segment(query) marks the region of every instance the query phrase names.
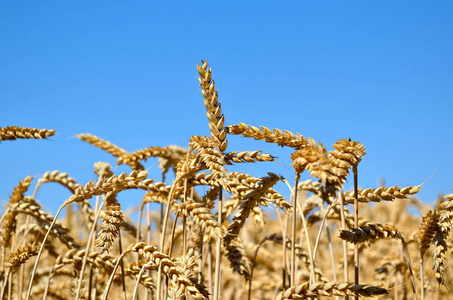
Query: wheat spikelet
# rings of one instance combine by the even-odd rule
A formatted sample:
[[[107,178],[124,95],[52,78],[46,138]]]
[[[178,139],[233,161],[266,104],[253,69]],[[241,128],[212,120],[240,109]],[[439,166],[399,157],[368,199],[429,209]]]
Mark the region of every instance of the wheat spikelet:
[[[363,203],[374,202],[388,201],[392,201],[396,199],[402,199],[406,198],[410,195],[413,195],[417,193],[421,190],[421,186],[413,186],[409,187],[401,188],[397,186],[386,188],[388,187],[381,187],[374,189],[369,188],[364,190],[358,189],[358,201]],[[343,198],[346,204],[350,204],[354,202],[354,197],[353,192],[346,191],[343,195]]]
[[[123,222],[121,226],[124,232],[128,232],[132,237],[136,237],[137,233],[137,227],[132,223],[131,223],[132,221],[123,220]]]
[[[177,263],[176,268],[183,277],[189,278],[194,285],[197,289],[205,298],[209,299],[209,294],[207,291],[205,286],[201,284],[197,284],[192,276],[193,276],[193,271],[198,261],[198,257],[193,255],[193,250],[191,249],[187,254],[183,254],[182,256],[176,259]],[[174,293],[174,295],[182,295],[181,299],[185,299],[186,292],[183,285],[173,284],[169,291]]]
[[[196,151],[197,151],[201,159],[206,165],[216,179],[224,177],[221,174],[228,172],[224,166],[226,164],[223,153],[218,149],[216,147],[217,144],[211,139],[207,137],[199,136],[191,136],[189,146]]]
[[[105,252],[109,253],[113,246],[113,242],[115,238],[117,238],[120,233],[120,229],[123,223],[124,219],[124,214],[121,210],[121,205],[110,205],[112,206],[107,206],[102,217],[103,222],[100,226],[101,230],[99,236],[96,240],[96,246],[101,248],[100,249],[101,254]]]
[[[308,191],[320,196],[322,195],[322,192],[320,186],[321,186],[321,182],[317,181],[313,181],[312,179],[307,179],[309,180],[303,181],[298,183],[298,190],[304,191]]]
[[[96,147],[101,149],[114,156],[118,158],[129,155],[129,152],[119,147],[114,144],[96,136],[91,134],[85,133],[87,134],[78,134],[77,137],[83,141],[84,141]],[[132,161],[130,165],[129,166],[133,169],[141,170],[144,169],[142,165],[138,162]]]
[[[140,260],[140,261],[129,263],[131,264],[124,265],[124,275],[132,278],[136,280],[138,276],[137,276],[140,272],[142,268],[148,261],[146,260]],[[140,283],[145,287],[151,290],[154,290],[155,288],[152,278],[147,274],[146,273],[142,273],[140,277]],[[116,274],[114,278],[114,282],[121,282],[122,275],[121,272],[117,274]],[[152,266],[147,267],[147,269],[156,270],[157,270],[157,266],[152,265]]]
[[[307,222],[308,225],[313,225],[322,220],[323,218],[324,213],[320,211],[316,211],[308,217]],[[340,220],[341,220],[340,209],[338,205],[332,208],[327,214],[327,219]],[[344,213],[345,220],[347,227],[351,229],[355,227],[354,222],[354,215],[348,212],[350,211],[345,207],[345,215]],[[359,226],[364,226],[368,224],[368,221],[364,219],[360,218],[358,219]]]
[[[38,252],[40,247],[35,245],[29,245],[20,249],[19,249],[13,253],[10,254],[9,259],[9,269],[13,269],[23,264],[31,257],[37,255]]]
[[[60,184],[65,187],[68,188],[71,193],[74,193],[75,191],[80,185],[75,179],[70,177],[67,173],[61,172],[58,170],[54,170],[56,171],[49,171],[45,173],[42,177],[38,179],[38,183],[36,184],[40,185],[43,183],[51,182],[55,182]]]
[[[256,187],[260,180],[259,178],[256,178],[250,175],[239,172],[227,172],[224,178],[229,191],[242,198]],[[273,189],[271,187],[264,195],[263,199],[274,203],[278,207],[285,211],[291,210],[292,207],[282,195]],[[200,185],[220,186],[219,182],[213,179],[212,174],[202,173],[198,173],[194,178],[189,181],[189,185],[193,186]]]
[[[17,213],[11,209],[11,206],[19,203],[23,200],[24,195],[27,191],[32,180],[32,176],[29,176],[24,179],[20,181],[18,185],[14,189],[12,195],[10,196],[9,205],[10,209],[5,213],[3,224],[1,232],[1,241],[4,246],[8,245],[12,234],[14,233],[16,224],[15,221]]]
[[[140,160],[146,160],[150,157],[160,157],[169,160],[175,160],[175,159],[179,160],[181,158],[180,154],[175,157],[175,152],[172,148],[168,147],[150,147],[142,149],[125,155],[118,157],[117,162],[118,165],[124,164],[131,165],[136,165],[140,164]]]
[[[98,175],[98,178],[102,178],[106,177],[107,178],[113,176],[114,174],[111,169],[112,168],[110,164],[106,162],[96,162],[94,165],[94,173]]]
[[[140,203],[141,211],[146,203],[159,203],[163,204],[168,205],[168,201],[167,196],[165,196],[159,193],[151,192],[147,192],[144,196],[142,202]],[[174,198],[173,198],[170,203],[170,208],[173,213],[177,214],[178,212],[179,206],[178,201]]]
[[[196,202],[192,199],[180,204],[179,208],[183,215],[191,216],[195,224],[199,225],[204,231],[203,238],[203,242],[207,242],[215,237],[220,237],[222,233],[219,224],[215,219],[209,208],[205,207],[202,202]]]
[[[332,158],[325,156],[321,156],[318,160],[314,162],[307,165],[307,169],[309,170],[312,177],[319,178],[322,184],[322,192],[327,193],[334,194],[335,190],[339,191],[346,180],[346,176],[348,175],[348,171],[342,168],[336,167]]]
[[[245,277],[246,280],[249,280],[250,275],[251,263],[245,254],[244,247],[241,240],[237,238],[225,245],[225,255],[230,263],[230,267],[231,267],[233,271]]]
[[[52,268],[50,273],[54,274],[63,267],[68,264],[72,264],[76,262],[82,262],[83,259],[86,253],[86,250],[78,250],[74,248],[57,257],[57,258]],[[114,268],[116,262],[109,254],[105,253],[101,254],[102,253],[95,251],[97,252],[89,252],[87,257],[87,261],[91,264],[102,270],[103,270],[107,273],[111,273]]]
[[[143,180],[145,180],[149,172],[141,170],[143,171],[134,171],[129,174],[123,173],[117,176],[116,175],[106,178],[100,178],[97,182],[91,181],[84,186],[80,186],[73,195],[64,202],[63,207],[69,205],[70,203],[83,201],[91,198],[92,196],[104,194],[110,192],[116,193],[123,190],[131,188],[139,188],[138,184]]]
[[[295,170],[297,174],[301,173],[307,168],[309,164],[315,162],[326,155],[325,147],[321,144],[318,146],[314,140],[310,139],[309,141],[311,143],[291,154],[291,159],[294,161],[291,165]]]
[[[310,258],[308,254],[305,250],[304,250],[302,246],[296,243],[295,246],[295,253],[298,258],[303,262],[307,269],[311,269]],[[282,235],[272,234],[270,235],[265,237],[261,242],[262,243],[267,240],[269,240],[279,244],[283,244],[283,239]],[[319,267],[315,266],[314,271],[318,281],[322,281],[326,282],[328,281]],[[290,250],[292,242],[290,238],[287,238],[286,241],[286,245],[285,245],[288,250]]]
[[[55,130],[42,129],[34,128],[23,127],[13,126],[7,126],[0,129],[0,141],[10,140],[23,139],[45,139],[55,134]]]
[[[83,141],[84,141],[93,145],[103,150],[116,157],[120,157],[128,154],[129,152],[117,146],[112,143],[102,139],[94,135],[86,133],[87,134],[78,134],[77,137]]]
[[[387,224],[370,224],[367,226],[362,226],[358,228],[353,228],[352,231],[342,230],[340,234],[340,238],[347,241],[354,243],[360,243],[373,240],[388,238],[397,238],[402,239],[402,236],[398,229],[393,225]]]
[[[333,146],[335,150],[333,151],[329,151],[329,155],[332,159],[333,163],[336,167],[341,168],[346,170],[350,169],[354,165],[358,165],[364,155],[366,154],[364,146],[358,142],[345,139],[340,140],[335,142]]]
[[[54,217],[42,210],[40,205],[33,199],[29,197],[26,197],[24,202],[14,204],[10,208],[11,212],[17,213],[21,213],[32,216],[39,223],[42,228],[48,229],[54,218]],[[52,228],[51,233],[57,237],[61,242],[71,248],[73,247],[78,248],[79,246],[75,241],[73,237],[69,234],[69,230],[64,226],[60,223],[56,222]]]
[[[204,162],[202,161],[201,156],[197,153],[193,152],[193,148],[189,146],[189,149],[188,154],[183,157],[177,164],[175,168],[177,176],[182,179],[183,178],[191,178],[196,175],[195,174],[201,170],[203,170],[208,169],[208,168]]]
[[[257,188],[244,196],[243,201],[239,207],[240,211],[233,219],[227,230],[227,231],[224,237],[224,245],[228,245],[231,241],[233,239],[238,236],[240,230],[243,226],[250,213],[263,196],[265,192],[279,181],[282,178],[273,173],[267,173],[270,175],[265,177],[261,178],[261,181]]]
[[[448,246],[447,242],[449,239],[451,227],[453,226],[453,202],[449,195],[443,197],[448,200],[440,204],[439,208],[440,214],[438,224],[438,229],[435,234],[433,238],[433,243],[434,247],[433,254],[433,267],[435,271],[436,279],[440,285],[445,283],[444,276],[444,271],[447,263],[446,258],[446,254],[448,250]]]
[[[37,186],[39,186],[44,183],[55,182],[60,184],[68,189],[73,194],[75,193],[76,189],[80,187],[80,184],[73,178],[66,173],[55,170],[53,171],[49,171],[45,173],[42,177],[38,179]],[[87,219],[88,223],[92,223],[94,220],[94,214],[91,208],[90,202],[86,200],[79,202],[81,208],[85,215]]]
[[[231,125],[227,127],[228,133],[236,135],[241,135],[245,137],[250,137],[256,140],[263,140],[269,143],[275,143],[281,146],[286,146],[298,149],[310,144],[309,140],[303,136],[299,134],[294,134],[289,131],[285,130],[284,133],[282,130],[274,128],[273,131],[266,127],[262,126],[260,128],[242,123],[241,121],[238,125]]]
[[[418,243],[420,251],[420,257],[423,258],[425,253],[428,249],[436,233],[439,229],[438,223],[440,216],[435,210],[431,210],[424,216],[418,231],[417,243]]]
[[[326,296],[344,296],[348,295],[353,296],[360,296],[369,297],[386,294],[388,293],[387,289],[377,287],[368,285],[356,285],[352,283],[320,282],[311,285],[307,282],[296,287],[292,287],[281,293],[277,296],[276,300],[291,299],[304,299],[313,297]]]
[[[198,79],[200,84],[202,94],[204,98],[204,104],[206,108],[206,112],[209,122],[209,127],[211,131],[211,136],[212,140],[216,142],[219,151],[224,152],[227,147],[227,131],[224,127],[224,116],[221,112],[221,105],[218,101],[218,92],[215,88],[215,83],[212,79],[211,72],[211,68],[208,68],[207,61],[202,61],[202,66],[197,65],[198,72],[200,76]]]
[[[166,147],[166,148],[171,150],[173,154],[172,155],[172,156],[168,158],[164,157],[159,157],[158,161],[159,163],[159,167],[161,168],[163,176],[165,177],[165,175],[172,166],[175,173],[177,172],[176,167],[178,164],[188,152],[187,149],[175,145],[171,145]],[[161,181],[165,181],[164,179]]]
[[[148,262],[153,264],[157,266],[161,265],[163,274],[170,278],[175,284],[177,284],[184,293],[191,296],[195,299],[209,299],[204,295],[203,295],[187,276],[179,271],[176,267],[175,259],[162,252],[159,248],[142,243],[136,243],[130,245],[123,253],[137,252],[141,254],[148,259]]]
[[[237,163],[242,163],[261,162],[265,162],[274,161],[275,156],[274,158],[272,155],[266,154],[261,154],[261,151],[243,151],[239,152],[236,151],[225,154],[225,159],[228,164]]]
[[[66,293],[62,293],[61,291],[57,289],[49,288],[46,295],[49,296],[50,299],[59,300],[67,300],[67,295]],[[35,290],[33,290],[33,294],[36,295],[40,295],[44,293],[45,291],[46,290],[42,287],[43,288],[38,288]]]

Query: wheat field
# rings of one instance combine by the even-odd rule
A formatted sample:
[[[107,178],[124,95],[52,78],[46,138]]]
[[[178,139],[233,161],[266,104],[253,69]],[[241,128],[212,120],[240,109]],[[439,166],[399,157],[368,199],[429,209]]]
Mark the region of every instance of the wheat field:
[[[79,139],[105,151],[117,159],[117,164],[130,166],[130,172],[114,174],[112,165],[105,162],[93,162],[93,168],[98,180],[80,183],[62,170],[50,170],[38,178],[27,176],[11,189],[9,202],[1,215],[0,225],[1,253],[0,278],[2,299],[314,299],[374,297],[378,299],[450,299],[453,273],[447,262],[451,259],[450,230],[453,223],[453,194],[441,196],[434,208],[416,198],[423,185],[358,189],[360,162],[366,154],[365,147],[360,142],[340,138],[330,149],[310,137],[276,128],[272,129],[242,123],[226,126],[211,68],[205,60],[196,66],[211,136],[192,136],[188,145],[151,147],[130,152],[93,134],[78,134]],[[293,178],[285,178],[269,169],[267,174],[257,177],[238,171],[230,172],[228,167],[263,163],[275,161],[279,147],[271,154],[256,150],[236,151],[228,148],[228,138],[233,136],[251,138],[291,149]],[[39,189],[51,181],[70,191],[71,197],[62,200],[56,215],[49,214],[35,198]],[[47,139],[59,130],[53,130],[8,126],[0,129],[0,144],[18,139]],[[138,207],[138,219],[125,211],[116,195],[130,189],[140,190],[142,196],[126,204]],[[142,164],[156,158],[162,174],[161,178],[151,178]],[[354,183],[353,191],[345,191],[346,180]],[[284,183],[285,191],[274,190],[278,182]],[[303,172],[309,173],[312,179],[300,181]],[[175,179],[168,183],[166,178],[173,173]]]

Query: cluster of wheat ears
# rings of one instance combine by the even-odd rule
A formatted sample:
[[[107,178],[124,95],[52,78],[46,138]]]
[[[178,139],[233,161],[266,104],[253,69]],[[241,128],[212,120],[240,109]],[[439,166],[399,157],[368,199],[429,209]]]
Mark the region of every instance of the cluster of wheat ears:
[[[211,136],[191,136],[188,148],[174,146],[152,147],[130,152],[92,134],[79,134],[78,138],[117,157],[117,164],[127,164],[133,171],[115,175],[110,164],[101,161],[94,164],[97,180],[81,185],[67,173],[51,171],[36,179],[33,192],[28,192],[34,178],[28,175],[13,190],[0,222],[1,255],[0,276],[1,299],[293,299],[343,297],[378,297],[382,299],[413,299],[429,297],[447,298],[452,286],[452,271],[447,266],[453,217],[453,193],[442,197],[432,210],[414,197],[421,186],[358,189],[358,165],[366,153],[363,144],[346,139],[337,140],[330,151],[311,138],[278,129],[251,126],[243,123],[226,127],[211,70],[205,60],[197,68]],[[259,178],[240,172],[229,172],[227,167],[237,164],[271,162],[276,157],[259,151],[230,151],[227,146],[231,134],[293,148],[291,157],[295,175],[291,183],[281,176],[271,173]],[[35,197],[42,185],[51,182],[57,183],[70,190],[70,196],[63,203],[54,217],[45,211]],[[0,129],[0,142],[20,139],[45,139],[55,134],[55,130],[9,126]],[[139,219],[135,221],[123,212],[116,195],[128,189],[143,190],[143,197],[134,203],[139,207]],[[162,180],[152,180],[141,163],[151,157],[157,157],[162,174]],[[287,184],[291,195],[288,200],[273,188],[279,180]],[[352,192],[344,191],[344,184],[351,172],[355,186]],[[308,171],[313,180],[300,181],[300,173]],[[171,184],[165,182],[167,172],[174,172],[174,179]],[[65,218],[57,218],[64,209]]]

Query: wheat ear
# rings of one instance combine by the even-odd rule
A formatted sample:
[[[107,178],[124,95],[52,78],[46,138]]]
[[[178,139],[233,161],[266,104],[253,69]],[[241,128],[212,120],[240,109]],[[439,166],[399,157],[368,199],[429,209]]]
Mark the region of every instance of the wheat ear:
[[[437,231],[440,229],[438,224],[440,215],[436,210],[429,210],[423,218],[417,234],[417,242],[419,247],[420,253],[420,267],[421,289],[421,299],[424,300],[424,274],[423,270],[424,264],[424,256],[426,252],[429,248]]]
[[[367,285],[356,285],[352,283],[319,282],[311,285],[307,282],[303,284],[296,287],[293,287],[279,294],[276,299],[278,300],[291,299],[302,299],[323,296],[341,296],[354,295],[368,297],[376,296],[386,294],[388,293],[388,290],[383,288]]]
[[[108,141],[94,135],[87,133],[77,135],[78,138],[92,145],[101,149],[114,156],[118,158],[129,155],[129,152]],[[137,170],[142,170],[145,168],[137,161],[131,161],[129,165],[132,169]]]
[[[55,135],[55,130],[42,129],[34,128],[23,127],[13,126],[7,126],[0,129],[0,141],[12,140],[21,139],[45,139],[48,137]]]
[[[268,173],[269,176],[263,177],[261,181],[255,190],[251,192],[244,196],[243,201],[239,207],[240,211],[238,213],[233,219],[227,230],[227,231],[223,239],[224,244],[227,245],[235,238],[238,236],[240,229],[244,226],[245,222],[248,217],[250,213],[258,202],[268,189],[275,185],[282,177],[277,175],[273,173]]]
[[[15,230],[16,225],[15,220],[17,213],[10,209],[7,209],[4,214],[2,218],[1,240],[4,247],[7,247],[11,237]],[[9,206],[15,205],[21,202],[30,185],[32,180],[32,176],[29,176],[24,179],[20,181],[18,185],[14,188],[13,192],[9,200]]]
[[[241,122],[237,125],[232,125],[228,126],[228,133],[236,135],[241,135],[245,137],[253,138],[256,140],[263,140],[269,143],[275,143],[281,146],[286,146],[298,149],[310,144],[310,138],[306,138],[299,134],[294,134],[288,130],[283,131],[274,127],[273,131],[266,127],[260,125],[260,128],[253,126]]]
[[[445,267],[447,263],[446,258],[446,254],[448,250],[448,246],[447,242],[449,239],[451,229],[453,225],[453,194],[451,194],[444,196],[445,201],[439,207],[440,215],[438,223],[439,228],[436,233],[433,239],[434,248],[433,253],[433,267],[435,271],[436,279],[439,285],[444,284],[444,273]]]
[[[39,246],[31,245],[29,245],[16,251],[10,254],[9,259],[9,265],[6,273],[4,285],[3,284],[1,295],[1,299],[4,299],[4,297],[9,276],[11,272],[14,268],[18,267],[23,264],[30,258],[36,255],[38,255],[37,254],[39,250]]]
[[[100,253],[106,252],[110,252],[113,246],[114,239],[117,238],[120,233],[120,229],[124,221],[124,214],[121,210],[121,205],[110,205],[112,206],[107,206],[102,217],[103,222],[100,226],[101,230],[96,241],[96,246],[100,248]]]

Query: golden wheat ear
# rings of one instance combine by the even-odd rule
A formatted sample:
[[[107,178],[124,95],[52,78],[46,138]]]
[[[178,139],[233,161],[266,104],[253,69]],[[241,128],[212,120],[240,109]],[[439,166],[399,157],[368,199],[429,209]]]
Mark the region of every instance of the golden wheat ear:
[[[296,287],[293,287],[279,294],[276,299],[280,300],[293,299],[302,299],[323,296],[360,296],[369,297],[387,294],[388,290],[384,288],[377,287],[368,285],[356,285],[352,283],[340,283],[330,282],[316,283],[311,285],[307,282],[303,284]]]
[[[96,246],[100,248],[100,252],[102,253],[106,252],[109,253],[113,246],[113,243],[120,233],[121,227],[124,221],[124,214],[121,210],[121,205],[115,205],[107,206],[102,217],[103,222],[100,226],[101,230],[96,241]]]
[[[8,140],[25,139],[45,139],[48,137],[55,135],[56,131],[53,130],[23,127],[13,126],[7,126],[0,129],[0,142]]]

